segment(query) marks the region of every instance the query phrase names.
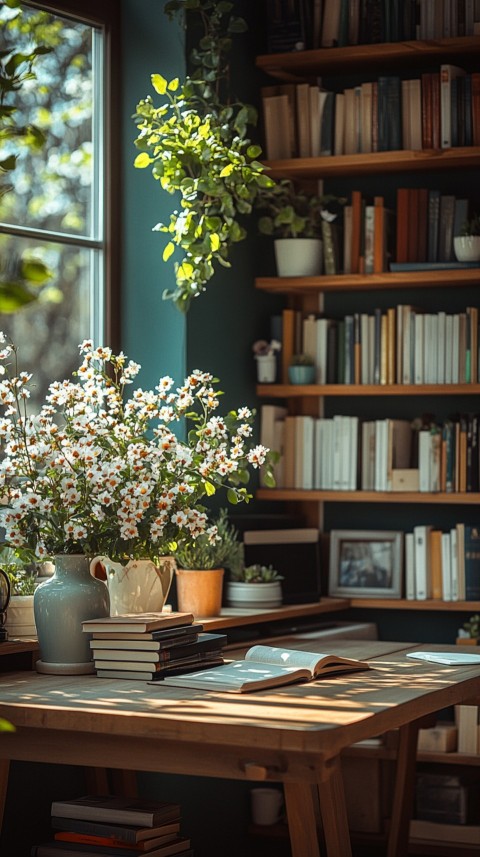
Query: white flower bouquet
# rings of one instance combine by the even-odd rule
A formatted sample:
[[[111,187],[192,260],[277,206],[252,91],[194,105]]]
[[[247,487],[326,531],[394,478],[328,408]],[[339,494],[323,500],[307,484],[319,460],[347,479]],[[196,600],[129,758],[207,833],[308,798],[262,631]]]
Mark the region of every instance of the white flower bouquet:
[[[248,501],[249,467],[269,466],[269,452],[260,444],[249,449],[254,413],[245,407],[222,416],[214,414],[219,405],[218,379],[195,369],[176,390],[172,378],[163,376],[154,390],[135,389],[128,399],[124,389],[133,382],[141,366],[106,347],[95,348],[89,340],[80,345],[82,361],[72,381],[53,382],[38,415],[29,415],[27,405],[31,375],[17,369],[17,349],[0,334],[0,404],[4,406],[4,416],[0,418],[0,442],[4,448],[0,468],[0,523],[5,529],[5,544],[38,559],[61,553],[105,554],[113,558],[156,558],[205,533],[215,541],[217,528],[210,526],[201,499],[224,487],[230,502]],[[186,441],[180,440],[174,430],[186,422]]]

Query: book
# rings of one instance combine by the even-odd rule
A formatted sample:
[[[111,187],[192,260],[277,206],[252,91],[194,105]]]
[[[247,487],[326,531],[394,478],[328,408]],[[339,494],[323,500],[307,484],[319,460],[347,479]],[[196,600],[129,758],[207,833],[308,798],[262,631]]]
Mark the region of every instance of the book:
[[[95,661],[102,659],[106,660],[119,661],[127,660],[131,662],[143,662],[150,665],[156,663],[162,665],[169,662],[173,662],[198,653],[222,649],[227,643],[227,634],[205,633],[200,635],[197,640],[189,644],[182,645],[163,651],[149,651],[119,648],[112,647],[113,641],[105,641],[109,646],[98,646],[103,641],[93,640],[89,642]]]
[[[184,612],[173,612],[167,613],[120,614],[120,615],[87,620],[82,623],[83,631],[88,633],[100,631],[143,632],[147,632],[159,629],[188,625],[192,625],[194,620],[193,614]]]
[[[178,819],[180,815],[180,806],[177,804],[140,798],[132,798],[109,795],[88,795],[63,801],[53,801],[51,807],[51,815],[58,818],[68,818],[88,820],[94,820],[100,822],[118,822],[123,824],[138,825],[145,827],[155,827],[164,822]]]
[[[476,654],[464,652],[442,652],[422,650],[407,653],[406,657],[418,660],[447,665],[469,665],[480,664],[480,654]]]
[[[102,638],[97,634],[90,642],[90,648],[98,650],[106,650],[110,649],[119,650],[135,650],[139,653],[146,651],[153,653],[167,650],[180,648],[191,643],[195,643],[198,638],[198,633],[189,635],[185,635],[171,639],[134,639],[140,635],[131,634],[132,640],[125,635],[122,640],[121,636],[108,635],[108,637]]]
[[[478,268],[478,262],[439,261],[434,262],[406,262],[402,263],[396,262],[390,262],[389,267],[391,272],[401,272],[429,270],[433,271],[438,270],[448,270]]]
[[[412,839],[425,840],[444,843],[448,842],[458,846],[461,843],[468,843],[480,845],[480,825],[467,825],[454,823],[450,824],[420,819],[412,819],[410,822],[410,836]]]
[[[251,647],[246,653],[244,660],[232,662],[216,668],[199,673],[192,673],[186,676],[166,678],[163,683],[168,686],[184,687],[240,693],[249,692],[296,682],[315,680],[327,675],[371,669],[367,662],[337,656],[259,645]]]
[[[80,834],[103,837],[109,837],[123,843],[135,845],[143,842],[147,843],[157,837],[169,834],[177,834],[180,828],[179,821],[168,822],[152,827],[95,821],[65,817],[52,816],[50,820],[51,827],[55,830],[68,831]]]
[[[99,847],[107,846],[119,849],[119,853],[124,853],[123,849],[128,848],[128,844],[123,840],[116,837],[110,836],[80,833],[69,830],[63,830],[54,834],[54,840],[59,842],[68,843],[79,843],[85,845],[91,845]],[[171,832],[165,832],[161,835],[156,836],[133,844],[133,847],[138,854],[146,852],[150,853],[155,848],[178,839],[178,834],[179,824],[173,824]]]
[[[31,857],[111,857],[118,857],[119,853],[123,857],[138,857],[139,850],[121,847],[97,846],[71,842],[67,843],[53,840],[42,844],[32,846],[30,853]],[[178,837],[175,841],[157,847],[147,853],[152,857],[173,857],[173,855],[180,854],[184,857],[193,857],[193,849],[190,849],[190,840],[185,837]]]
[[[103,668],[95,670],[98,678],[150,682],[156,683],[163,680],[166,675],[181,675],[193,671],[197,671],[203,669],[209,669],[215,665],[223,665],[224,659],[220,652],[217,657],[214,652],[205,654],[201,662],[192,658],[185,659],[185,663],[174,662],[166,665],[160,670],[156,671],[128,670],[113,668],[115,663],[111,662],[111,668]]]
[[[457,752],[462,753],[471,754],[475,755],[478,751],[478,706],[466,704],[455,705],[455,720],[458,730]],[[466,663],[478,663],[480,660],[480,656],[470,655],[470,660]],[[476,657],[479,657],[478,661],[471,660]]]
[[[464,69],[449,63],[443,63],[440,67],[440,106],[441,148],[450,148],[452,145],[452,80],[466,73]]]
[[[209,651],[194,652],[183,657],[173,658],[161,658],[157,661],[141,660],[134,656],[139,654],[144,658],[149,654],[153,654],[158,656],[171,654],[167,652],[163,653],[141,653],[133,652],[121,653],[122,657],[118,659],[114,658],[112,651],[99,652],[94,662],[96,670],[105,670],[114,669],[129,672],[139,672],[148,673],[149,677],[165,674],[171,670],[185,666],[195,666],[201,662],[208,661],[212,658],[216,660],[221,656],[221,648],[217,646]]]
[[[93,632],[92,639],[103,640],[109,640],[142,641],[165,642],[166,646],[185,643],[189,637],[198,635],[204,628],[203,624],[197,623],[178,627],[159,629],[148,632],[100,631]]]

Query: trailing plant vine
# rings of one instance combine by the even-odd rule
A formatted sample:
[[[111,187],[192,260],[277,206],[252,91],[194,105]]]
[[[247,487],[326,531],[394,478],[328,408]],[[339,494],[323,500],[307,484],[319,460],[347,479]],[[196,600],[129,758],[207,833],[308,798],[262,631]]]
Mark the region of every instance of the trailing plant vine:
[[[153,229],[166,233],[169,238],[162,254],[165,262],[178,251],[184,255],[174,260],[176,288],[164,291],[164,298],[172,299],[180,310],[187,311],[193,298],[204,292],[217,264],[230,268],[229,257],[231,246],[247,236],[241,218],[251,213],[260,191],[274,185],[258,159],[262,150],[247,137],[247,127],[256,123],[256,111],[252,106],[232,99],[230,95],[229,58],[233,35],[244,32],[247,26],[243,19],[232,14],[234,3],[215,0],[172,0],[164,6],[168,17],[196,13],[202,33],[190,56],[192,71],[182,84],[178,78],[169,81],[160,74],[151,74],[152,87],[164,100],[157,108],[150,95],[139,102],[134,117],[139,130],[135,145],[141,150],[134,161],[137,168],[151,168],[153,176],[167,193],[180,195],[180,209],[172,212],[168,223],[158,223]]]

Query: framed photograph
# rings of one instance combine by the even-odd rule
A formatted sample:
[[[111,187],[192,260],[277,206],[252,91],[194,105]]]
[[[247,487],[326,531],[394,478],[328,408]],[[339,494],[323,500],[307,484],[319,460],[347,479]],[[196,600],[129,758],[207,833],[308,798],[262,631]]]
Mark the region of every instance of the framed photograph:
[[[356,598],[400,598],[402,593],[403,533],[391,531],[374,531],[332,530],[330,536],[329,591],[330,596],[346,596]]]

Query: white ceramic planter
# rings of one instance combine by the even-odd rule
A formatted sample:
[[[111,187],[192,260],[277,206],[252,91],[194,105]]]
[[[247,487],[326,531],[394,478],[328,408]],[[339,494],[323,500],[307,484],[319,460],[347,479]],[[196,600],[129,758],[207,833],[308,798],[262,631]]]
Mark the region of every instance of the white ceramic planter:
[[[243,608],[272,608],[280,606],[282,602],[282,598],[281,581],[275,581],[268,583],[255,583],[227,582],[226,587],[226,597],[228,606]]]
[[[265,355],[256,355],[255,359],[257,364],[257,379],[259,383],[274,383],[276,379],[276,375],[277,363],[275,353]]]
[[[34,616],[34,595],[13,595],[8,606],[7,611],[6,628],[8,632],[9,639],[16,639],[36,637],[37,633]]]
[[[322,240],[314,238],[286,238],[274,240],[275,256],[278,276],[314,276],[322,273]]]
[[[480,236],[474,235],[468,235],[464,236],[454,236],[454,250],[457,260],[461,262],[473,262],[480,261]]]

